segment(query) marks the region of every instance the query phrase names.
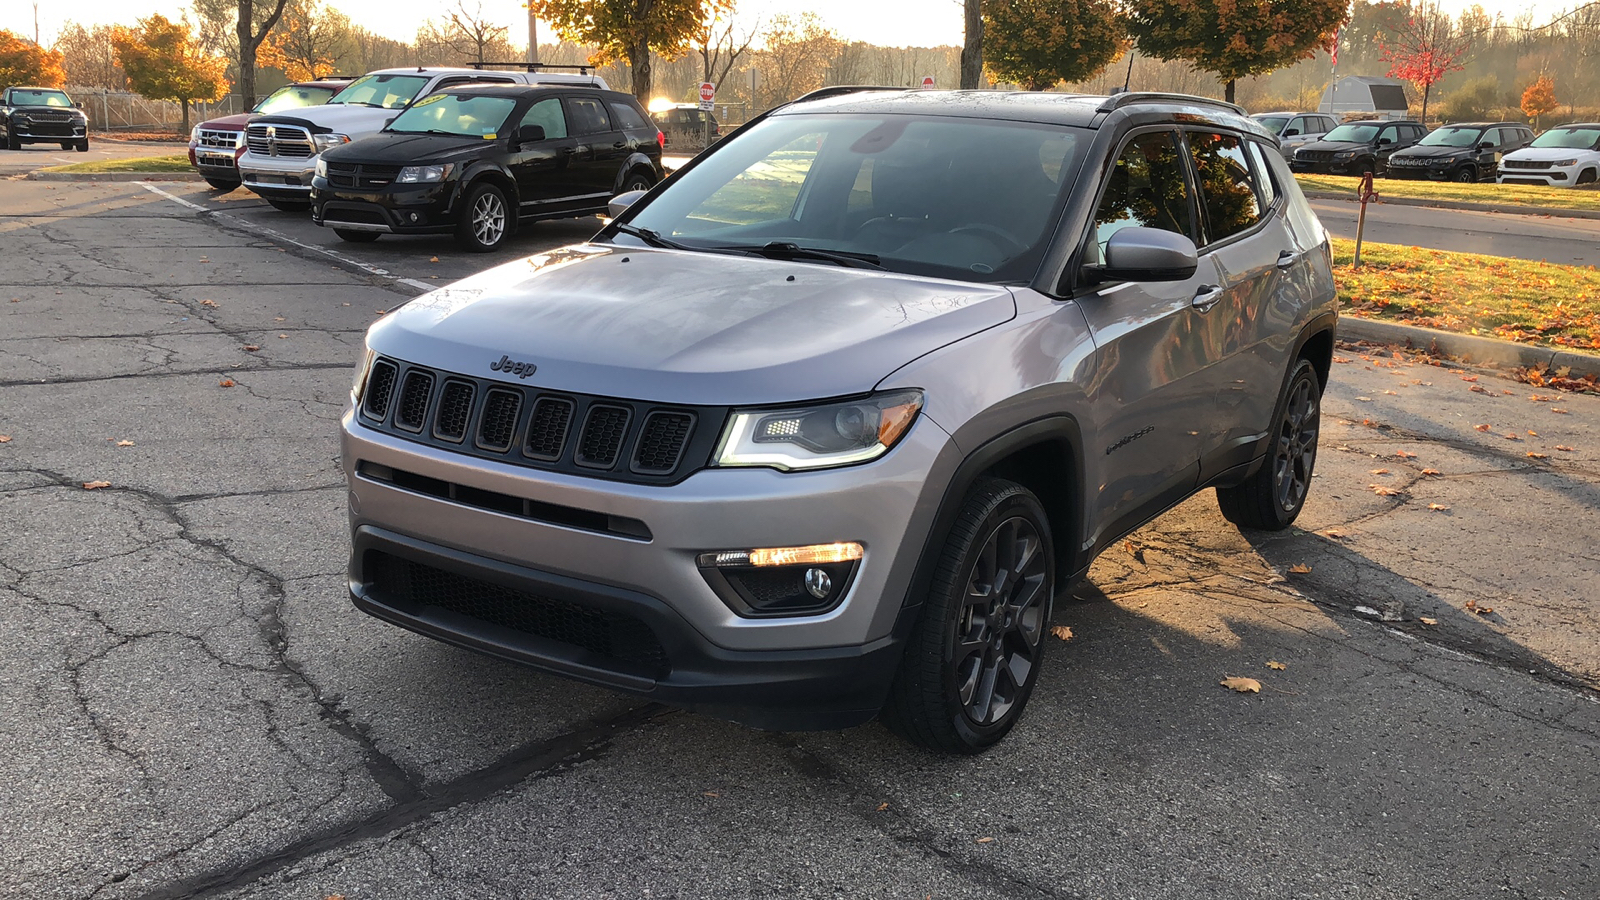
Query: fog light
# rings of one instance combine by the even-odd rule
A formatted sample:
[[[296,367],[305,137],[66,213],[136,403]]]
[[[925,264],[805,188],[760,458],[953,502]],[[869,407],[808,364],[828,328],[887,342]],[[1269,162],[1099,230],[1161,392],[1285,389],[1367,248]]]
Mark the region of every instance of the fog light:
[[[832,588],[832,580],[826,571],[816,568],[810,568],[805,571],[804,583],[807,590],[814,598],[825,599],[830,595]]]
[[[701,553],[696,560],[708,584],[733,611],[744,617],[795,616],[821,613],[836,606],[847,592],[859,562],[864,557],[864,547],[855,541],[828,544]]]
[[[421,220],[421,215],[416,212],[410,212],[408,215],[408,220],[413,224],[418,224]]]

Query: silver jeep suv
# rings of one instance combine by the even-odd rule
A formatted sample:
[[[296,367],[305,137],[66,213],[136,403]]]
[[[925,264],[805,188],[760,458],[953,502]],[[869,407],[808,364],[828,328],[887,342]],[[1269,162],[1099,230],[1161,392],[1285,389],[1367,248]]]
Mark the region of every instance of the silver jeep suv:
[[[426,635],[562,675],[771,729],[840,728],[878,717],[910,740],[949,752],[977,752],[1001,739],[1018,719],[1041,670],[1053,600],[1104,548],[1189,495],[1213,486],[1225,516],[1246,528],[1284,529],[1297,517],[1309,489],[1336,317],[1328,240],[1277,152],[1275,138],[1233,106],[1194,97],[1126,93],[1114,97],[829,88],[756,118],[653,189],[614,200],[613,219],[592,241],[503,265],[413,300],[372,327],[342,429],[353,541],[349,588],[361,610]]]

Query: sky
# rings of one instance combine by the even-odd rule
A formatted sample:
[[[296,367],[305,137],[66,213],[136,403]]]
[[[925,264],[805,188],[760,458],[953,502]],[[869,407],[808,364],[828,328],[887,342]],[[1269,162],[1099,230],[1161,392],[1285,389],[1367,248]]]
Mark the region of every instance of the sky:
[[[962,38],[961,0],[739,0],[739,19],[751,24],[781,13],[796,14],[810,10],[847,40],[860,40],[887,46],[922,46],[959,45]],[[173,19],[182,14],[187,4],[177,0],[40,0],[38,7],[39,36],[47,45],[65,22],[132,24],[137,18],[158,12]],[[449,6],[444,0],[325,0],[369,29],[398,39],[411,40],[422,22]],[[1581,0],[1478,0],[1491,15],[1498,12],[1511,17],[1530,7],[1545,20]],[[34,32],[34,0],[0,0],[0,27],[31,37]],[[513,0],[481,0],[485,11],[503,10],[500,20],[510,28],[510,41],[515,44],[526,44],[525,8]],[[1470,0],[1442,0],[1443,7],[1458,11],[1472,4]],[[548,42],[550,32],[541,30],[540,43]],[[477,0],[466,0],[470,8]]]

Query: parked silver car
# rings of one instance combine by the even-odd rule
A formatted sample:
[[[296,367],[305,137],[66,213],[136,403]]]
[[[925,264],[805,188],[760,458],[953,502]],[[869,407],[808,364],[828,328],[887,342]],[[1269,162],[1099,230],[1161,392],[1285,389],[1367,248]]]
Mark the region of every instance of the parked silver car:
[[[1266,132],[1234,106],[1200,98],[1132,93],[1112,97],[831,88],[769,112],[649,191],[618,196],[613,219],[592,241],[513,262],[417,298],[371,327],[342,431],[352,524],[351,593],[360,609],[420,633],[548,671],[772,729],[840,728],[878,717],[910,740],[947,752],[980,752],[1017,723],[1049,651],[1052,600],[1121,537],[1198,490],[1214,486],[1224,515],[1246,528],[1285,529],[1299,514],[1310,487],[1337,312],[1328,241]]]
[[[1308,113],[1289,111],[1256,114],[1252,117],[1270,132],[1279,137],[1282,155],[1285,160],[1292,160],[1294,149],[1322,139],[1325,134],[1337,126],[1338,122],[1333,116],[1320,113]]]

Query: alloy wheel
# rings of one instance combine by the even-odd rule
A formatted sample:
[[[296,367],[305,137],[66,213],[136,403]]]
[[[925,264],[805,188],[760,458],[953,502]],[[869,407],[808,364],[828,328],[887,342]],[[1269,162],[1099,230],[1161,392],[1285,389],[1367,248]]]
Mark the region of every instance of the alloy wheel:
[[[984,541],[966,585],[963,606],[956,628],[955,649],[951,666],[959,699],[966,716],[978,726],[991,725],[1004,719],[1021,696],[1033,669],[1037,665],[1048,606],[1048,569],[1042,539],[1034,524],[1019,515],[1001,521]]]
[[[1320,419],[1319,399],[1313,383],[1309,378],[1300,378],[1295,383],[1288,399],[1280,426],[1274,462],[1274,498],[1280,507],[1286,511],[1297,509],[1309,490],[1316,453]]]
[[[499,241],[504,233],[506,224],[506,213],[504,205],[499,196],[492,192],[484,192],[474,203],[472,213],[472,225],[474,236],[483,246],[493,246]]]

